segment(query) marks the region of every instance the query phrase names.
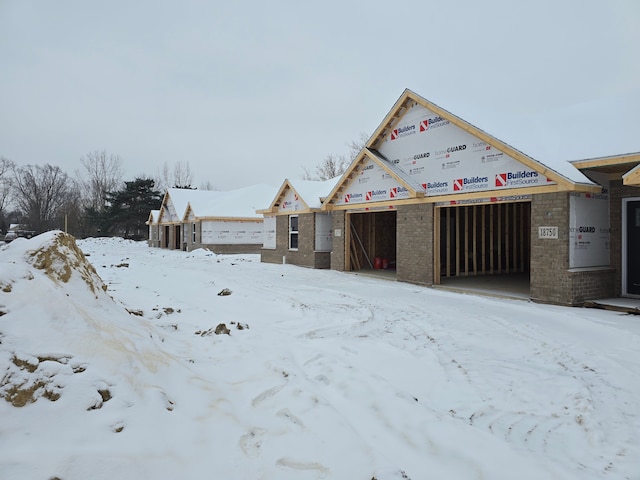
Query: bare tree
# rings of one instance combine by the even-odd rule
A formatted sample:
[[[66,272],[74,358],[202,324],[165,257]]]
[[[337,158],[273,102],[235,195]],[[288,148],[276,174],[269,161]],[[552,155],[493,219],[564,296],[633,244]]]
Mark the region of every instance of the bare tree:
[[[314,174],[312,175],[307,168],[304,168],[304,172],[303,179],[308,180],[327,180],[338,176],[344,173],[350,162],[345,155],[338,156],[330,154],[325,157],[324,161],[315,166]]]
[[[217,190],[216,189],[215,186],[210,182],[212,181],[207,180],[206,182],[202,182],[199,187],[200,190],[213,191]]]
[[[76,171],[76,176],[78,180],[78,185],[85,208],[90,208],[96,211],[101,212],[104,208],[105,197],[108,192],[114,191],[120,188],[123,182],[122,161],[118,155],[109,154],[105,151],[95,151],[89,153],[80,159],[83,168],[80,172]]]
[[[61,225],[55,225],[56,217],[60,213],[60,209],[68,199],[68,176],[59,167],[46,164],[42,166],[33,166],[13,167],[12,189],[15,203],[25,216],[29,223],[31,229],[41,232]]]
[[[339,155],[331,154],[327,155],[323,161],[316,166],[313,174],[305,167],[303,168],[304,172],[302,178],[305,180],[327,180],[342,175],[364,147],[369,137],[366,133],[362,132],[358,140],[353,141],[348,145],[349,151],[349,155]]]
[[[0,232],[6,231],[8,227],[7,220],[8,215],[5,209],[8,203],[11,187],[11,173],[14,165],[12,161],[3,157],[0,157]]]
[[[0,156],[0,216],[2,216],[9,197],[10,190],[11,184],[11,174],[14,163],[10,160]]]
[[[157,174],[154,180],[156,187],[159,191],[163,192],[170,188],[192,188],[191,185],[193,181],[193,174],[188,161],[184,162],[177,161],[173,166],[173,170],[172,172],[167,162],[164,163],[161,170]]]
[[[184,162],[177,161],[174,165],[173,186],[176,188],[190,188],[193,181],[193,175],[188,161]]]
[[[359,136],[358,140],[354,140],[348,145],[349,149],[349,156],[351,162],[357,157],[360,152],[365,146],[370,137],[367,133],[361,132]]]

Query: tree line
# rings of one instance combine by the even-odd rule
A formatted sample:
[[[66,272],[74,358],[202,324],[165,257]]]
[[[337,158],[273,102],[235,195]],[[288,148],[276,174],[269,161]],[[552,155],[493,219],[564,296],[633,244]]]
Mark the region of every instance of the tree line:
[[[124,181],[121,157],[102,151],[94,151],[80,158],[80,168],[70,175],[57,166],[48,164],[20,166],[8,158],[0,157],[0,232],[5,233],[11,224],[18,224],[37,234],[54,229],[61,229],[79,238],[91,236],[120,236],[137,239],[147,238],[148,229],[145,224],[151,210],[159,208],[164,191],[169,187],[192,188],[193,175],[188,163],[177,162],[171,170],[167,164],[154,177],[142,175],[130,181]],[[202,187],[211,189],[210,184]]]
[[[124,181],[122,162],[120,156],[101,151],[93,151],[80,158],[80,167],[71,176],[58,167],[50,164],[20,166],[11,160],[0,156],[0,233],[6,233],[11,224],[18,224],[37,234],[54,229],[61,229],[79,238],[91,236],[121,236],[137,239],[147,238],[148,233],[147,222],[150,211],[159,208],[165,191],[170,187],[192,188],[193,174],[188,162],[176,162],[172,169],[166,162],[153,177],[142,175],[130,181]],[[345,155],[330,154],[317,164],[313,173],[304,167],[302,178],[306,180],[326,180],[341,175],[362,149],[369,137],[362,132],[359,139],[348,144],[349,153]],[[202,190],[214,190],[213,186],[209,182],[199,185]]]

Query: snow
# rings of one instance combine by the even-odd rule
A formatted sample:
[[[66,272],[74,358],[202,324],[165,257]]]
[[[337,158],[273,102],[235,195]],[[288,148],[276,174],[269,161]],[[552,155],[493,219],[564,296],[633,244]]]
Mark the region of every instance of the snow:
[[[262,220],[263,216],[255,212],[272,199],[276,191],[274,187],[263,184],[259,184],[229,191],[225,191],[209,192],[215,194],[209,197],[203,196],[199,196],[189,199],[189,203],[196,217],[237,218],[256,218]]]
[[[276,191],[274,187],[264,184],[259,184],[228,191],[212,191],[172,188],[168,189],[162,204],[173,208],[178,219],[184,219],[189,206],[196,217],[223,218],[251,218],[262,219],[263,215],[255,213],[257,209],[272,199]]]
[[[217,255],[205,250],[186,252],[148,248],[145,243],[103,238],[77,241],[86,259],[61,232],[51,232],[29,240],[19,239],[0,247],[0,394],[0,475],[1,479],[173,479],[177,478],[326,479],[542,479],[640,479],[640,321],[638,317],[600,310],[561,307],[454,293],[348,273],[260,263],[257,255]],[[5,402],[17,391],[33,387],[24,407]],[[230,335],[212,333],[221,322],[230,329]]]
[[[299,180],[291,181],[287,179],[286,182],[288,181],[296,192],[304,201],[310,209],[320,209],[322,205],[321,200],[325,198],[333,189],[340,179],[340,177],[336,177],[331,179],[321,181]]]

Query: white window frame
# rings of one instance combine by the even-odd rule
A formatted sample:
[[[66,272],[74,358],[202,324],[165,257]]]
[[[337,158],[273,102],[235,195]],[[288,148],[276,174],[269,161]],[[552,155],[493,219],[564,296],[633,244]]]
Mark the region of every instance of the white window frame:
[[[288,227],[288,244],[289,250],[297,251],[299,247],[299,215],[289,215],[288,222],[289,226]],[[292,247],[292,236],[295,235],[296,239],[296,247]],[[296,226],[294,231],[292,225],[292,221],[295,217]]]

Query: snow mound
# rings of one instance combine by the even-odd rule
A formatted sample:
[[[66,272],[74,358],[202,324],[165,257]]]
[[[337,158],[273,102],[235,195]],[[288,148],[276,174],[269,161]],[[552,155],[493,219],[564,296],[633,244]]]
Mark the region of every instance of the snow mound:
[[[43,236],[41,243],[36,249],[30,251],[29,261],[36,269],[41,270],[50,278],[56,282],[68,283],[73,273],[77,273],[87,285],[91,291],[95,293],[99,290],[106,291],[106,287],[96,272],[95,268],[89,263],[72,236],[57,230]]]
[[[0,366],[0,397],[14,407],[24,407],[43,399],[55,402],[64,400],[68,392],[71,410],[86,411],[99,409],[117,394],[134,401],[136,387],[132,372],[155,371],[170,361],[158,348],[159,339],[153,327],[146,320],[137,318],[107,295],[107,286],[79,247],[73,237],[60,231],[54,231],[29,239],[18,239],[0,250]],[[128,365],[127,369],[118,368],[121,363]]]

